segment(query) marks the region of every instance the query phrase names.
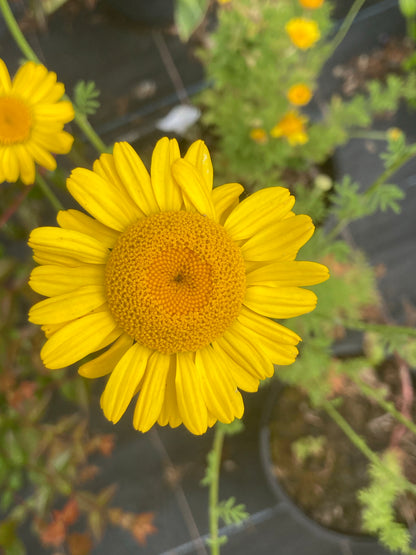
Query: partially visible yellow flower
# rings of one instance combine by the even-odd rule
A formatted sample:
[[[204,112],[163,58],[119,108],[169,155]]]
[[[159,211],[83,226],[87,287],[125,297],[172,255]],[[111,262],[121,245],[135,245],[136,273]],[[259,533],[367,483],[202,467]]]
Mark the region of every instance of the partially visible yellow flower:
[[[301,6],[307,9],[317,9],[321,7],[323,5],[324,1],[325,0],[299,0]]]
[[[226,4],[231,2],[231,0],[218,0],[216,1],[220,4]]]
[[[392,127],[387,130],[387,135],[389,139],[393,141],[397,141],[403,134],[403,131],[400,129],[396,127]]]
[[[57,82],[56,74],[47,70],[43,65],[27,62],[21,66],[12,81],[4,61],[0,58],[0,183],[4,181],[15,182],[20,178],[24,184],[29,185],[35,181],[35,162],[49,170],[56,169],[56,161],[52,154],[64,154],[70,151],[74,138],[63,129],[64,124],[74,119],[74,110],[70,101],[60,101],[64,93],[64,84]]]
[[[229,183],[213,188],[213,169],[208,149],[202,141],[193,142],[183,158],[176,140],[164,137],[155,145],[149,174],[140,158],[128,143],[115,143],[112,154],[102,154],[90,170],[76,167],[67,182],[70,193],[89,214],[73,209],[59,212],[57,219],[60,227],[43,227],[33,230],[28,241],[38,265],[31,274],[30,285],[37,292],[48,297],[31,307],[30,322],[41,325],[48,338],[40,354],[46,367],[53,369],[65,367],[92,355],[78,370],[86,378],[109,377],[100,402],[105,415],[113,423],[118,422],[134,397],[133,427],[145,433],[156,423],[176,427],[183,423],[193,434],[202,434],[218,420],[226,424],[243,415],[244,405],[240,390],[256,392],[260,381],[274,374],[274,365],[289,365],[297,358],[300,336],[273,320],[298,316],[314,310],[317,300],[315,293],[303,287],[323,282],[329,276],[327,268],[319,263],[295,260],[298,251],[312,236],[314,229],[311,217],[293,213],[294,198],[286,187],[271,187],[260,190],[239,202],[243,187],[237,183]]]
[[[312,97],[312,91],[309,86],[304,83],[297,83],[290,88],[287,93],[287,97],[290,103],[296,106],[303,106],[308,104]]]
[[[262,128],[252,128],[250,132],[250,138],[254,141],[260,144],[263,144],[267,142],[267,132]]]
[[[305,129],[305,125],[308,121],[307,117],[294,110],[286,113],[284,117],[280,121],[270,132],[271,136],[276,138],[281,137],[285,137],[291,145],[302,144],[306,143],[308,140],[308,136]]]
[[[302,50],[306,50],[315,44],[320,39],[320,32],[319,27],[316,21],[304,18],[293,18],[286,23],[285,29],[294,45]]]

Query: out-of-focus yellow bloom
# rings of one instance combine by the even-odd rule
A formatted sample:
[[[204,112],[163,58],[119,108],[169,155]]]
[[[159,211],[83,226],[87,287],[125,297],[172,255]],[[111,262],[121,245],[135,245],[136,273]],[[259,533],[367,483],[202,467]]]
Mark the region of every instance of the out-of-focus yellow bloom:
[[[267,132],[262,128],[253,128],[250,132],[250,138],[254,141],[260,144],[263,144],[267,142]]]
[[[309,103],[312,97],[312,92],[309,86],[304,83],[298,83],[289,88],[287,93],[287,97],[290,103],[296,106],[303,106]]]
[[[402,130],[396,127],[393,127],[387,130],[387,136],[389,140],[396,141],[400,138],[403,134]]]
[[[220,4],[226,4],[231,2],[231,0],[218,0],[216,1]]]
[[[16,182],[20,178],[25,185],[33,184],[35,180],[35,163],[51,171],[57,167],[53,154],[67,154],[72,147],[73,137],[63,129],[64,124],[74,119],[74,110],[70,102],[61,100],[64,94],[64,84],[57,82],[56,74],[47,70],[44,66],[31,61],[23,64],[12,80],[4,62],[0,58],[0,181]]]
[[[307,9],[317,9],[321,7],[323,5],[324,1],[325,0],[299,0],[299,2],[301,5],[303,7]]]
[[[303,50],[309,49],[312,46],[320,39],[320,32],[319,27],[316,21],[304,18],[293,18],[286,23],[285,29],[294,45]]]
[[[299,144],[305,144],[308,140],[308,136],[305,129],[305,125],[308,121],[307,117],[298,113],[298,112],[294,110],[286,113],[284,117],[279,122],[270,132],[271,136],[276,138],[281,137],[285,137],[292,146]]]

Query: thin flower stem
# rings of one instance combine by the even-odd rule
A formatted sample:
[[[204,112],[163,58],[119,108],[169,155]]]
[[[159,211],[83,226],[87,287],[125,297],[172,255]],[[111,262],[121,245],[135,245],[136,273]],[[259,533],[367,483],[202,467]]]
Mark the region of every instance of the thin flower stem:
[[[9,30],[20,49],[24,55],[27,59],[37,63],[40,63],[38,58],[30,46],[20,29],[7,1],[8,0],[0,0],[0,9],[3,14],[4,18]]]
[[[212,451],[213,462],[212,465],[212,478],[210,482],[209,497],[209,511],[210,533],[210,539],[211,555],[220,555],[220,545],[218,531],[218,509],[219,487],[219,480],[221,456],[224,438],[224,432],[222,426],[215,426],[215,432]]]
[[[21,31],[7,0],[0,0],[0,10],[4,17],[6,23],[15,41],[26,58],[31,61],[41,64],[41,62],[29,44]],[[99,153],[108,152],[108,148],[95,131],[84,114],[80,113],[74,104],[75,115],[74,119],[78,126],[83,132],[90,142]],[[67,100],[72,100],[65,94],[63,98]]]
[[[332,402],[326,401],[323,405],[324,409],[328,414],[336,423],[347,436],[350,440],[363,454],[366,458],[379,467],[382,467],[387,474],[395,481],[399,478],[396,474],[395,474],[385,465],[380,457],[370,449],[364,439],[358,435],[343,417],[337,410]],[[414,494],[416,493],[416,485],[411,483],[404,477],[401,478],[406,480],[406,489]]]
[[[395,172],[416,155],[416,144],[414,144],[407,152],[400,157],[383,172],[363,194],[363,202],[365,202],[367,197],[374,193],[375,190],[386,182]],[[338,223],[327,235],[328,240],[330,241],[336,238],[341,231],[350,223],[350,219],[341,219]]]
[[[344,19],[338,31],[331,44],[331,49],[333,53],[339,45],[343,40],[348,32],[354,20],[365,1],[366,0],[355,0],[348,13]]]
[[[90,142],[92,144],[99,154],[109,152],[109,149],[95,131],[88,120],[85,115],[78,112],[74,105],[75,115],[74,119],[78,126],[83,132]]]
[[[64,208],[59,200],[52,191],[47,183],[43,177],[38,173],[36,175],[36,183],[42,191],[43,193],[48,199],[54,208],[58,211],[63,210]]]
[[[412,421],[407,418],[399,411],[394,407],[393,403],[386,401],[383,397],[383,393],[378,390],[371,387],[364,383],[360,378],[352,377],[353,380],[363,393],[369,397],[375,400],[385,411],[389,413],[399,422],[408,428],[412,433],[416,435],[416,425]]]
[[[345,327],[349,329],[364,331],[372,331],[377,333],[381,333],[385,332],[390,329],[396,333],[400,333],[411,336],[416,336],[416,328],[412,327],[404,326],[400,326],[388,324],[377,324],[370,322],[351,321],[347,320],[345,323]]]

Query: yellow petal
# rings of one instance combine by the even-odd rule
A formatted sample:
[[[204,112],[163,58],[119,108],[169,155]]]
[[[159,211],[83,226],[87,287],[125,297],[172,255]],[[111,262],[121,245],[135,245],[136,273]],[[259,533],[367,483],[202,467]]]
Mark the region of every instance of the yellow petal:
[[[144,375],[147,365],[149,357],[153,351],[135,342],[125,353],[116,365],[109,378],[101,398],[100,404],[107,419],[114,423],[117,423],[126,410],[138,387]]]
[[[192,143],[184,157],[184,159],[191,163],[199,172],[205,184],[208,193],[211,192],[213,185],[213,168],[209,151],[203,140],[198,140]]]
[[[222,422],[227,423],[233,421],[235,417],[240,418],[244,411],[244,405],[241,395],[236,388],[236,385],[224,362],[223,358],[217,355],[211,346],[197,350],[195,357],[195,365],[203,377],[202,384],[202,390],[204,399],[209,412]]]
[[[32,130],[31,139],[37,145],[47,151],[57,154],[67,154],[71,149],[74,139],[70,134],[65,131],[59,130],[55,131],[50,129],[43,131],[36,127]]]
[[[135,409],[133,419],[133,424],[134,428],[142,432],[148,431],[155,423],[160,415],[164,401],[167,377],[171,363],[171,355],[154,352],[148,361],[148,365]]]
[[[82,168],[76,168],[71,174],[67,181],[67,187],[71,194],[83,208],[95,218],[105,225],[117,231],[124,231],[128,226],[137,221],[140,217],[140,212],[135,211],[135,206],[130,197],[126,194],[124,195],[110,183],[92,171]]]
[[[47,169],[51,171],[55,170],[57,165],[54,157],[44,147],[33,141],[26,142],[26,148],[28,152],[34,159],[38,164]]]
[[[130,198],[135,205],[134,209],[139,219],[145,217],[145,213],[142,211],[134,200],[135,194],[134,188],[128,187],[130,183],[125,186],[121,180],[116,168],[113,155],[107,153],[103,153],[98,160],[95,161],[93,165],[93,171],[114,186],[115,189],[119,190],[123,197]],[[124,148],[118,145],[116,150]],[[132,195],[127,191],[132,190]],[[144,168],[144,170],[147,175],[147,171]]]
[[[36,119],[45,121],[60,122],[63,124],[73,120],[75,114],[74,109],[71,102],[67,101],[60,101],[62,102],[52,103],[47,104],[45,103],[37,104],[32,107],[33,112]]]
[[[32,61],[28,61],[21,65],[16,72],[12,82],[13,92],[17,93],[24,98],[30,98],[31,94],[45,77],[47,73],[46,67],[40,64],[37,64]]]
[[[202,392],[203,386],[202,378],[199,367],[197,368],[193,359],[194,354],[189,352],[177,353],[176,386],[178,408],[184,424],[193,434],[200,435],[206,432],[208,425],[208,420],[207,409]]]
[[[244,189],[239,183],[228,183],[212,189],[212,198],[218,220],[222,225],[224,223],[230,213],[238,204],[238,199]]]
[[[283,365],[288,365],[294,362],[298,354],[298,349],[292,344],[284,344],[273,341],[270,337],[266,337],[258,333],[251,328],[242,324],[237,320],[233,325],[233,330],[237,332],[242,336],[246,338],[251,345],[255,346],[256,350],[260,352],[274,364]]]
[[[29,312],[29,321],[38,324],[58,324],[64,321],[69,321],[86,315],[106,303],[105,291],[103,286],[92,285],[88,285],[80,288],[73,292],[55,296],[51,298],[43,300],[33,305]]]
[[[174,362],[170,367],[166,382],[166,388],[164,401],[158,421],[159,425],[164,426],[168,425],[173,428],[177,427],[182,423],[182,419],[180,415],[177,401],[175,381],[176,373],[176,360],[173,356],[172,358]]]
[[[173,178],[171,167],[173,162],[180,157],[179,147],[176,139],[169,140],[166,136],[157,142],[152,155],[151,168],[151,180],[157,203],[161,211],[166,211],[171,210],[178,211],[182,206],[182,196],[181,192]]]
[[[270,223],[277,222],[282,219],[293,206],[295,201],[294,197],[290,195],[289,189],[281,187],[272,187],[259,190],[241,202],[231,213],[225,222],[224,227],[235,241],[249,238],[270,225]]]
[[[261,261],[289,261],[295,258],[298,251],[309,239],[313,234],[314,230],[314,226],[310,217],[305,215],[298,215],[264,227],[246,242],[241,248],[243,255],[246,260]]]
[[[239,365],[243,367],[257,378],[262,379],[272,376],[274,372],[274,367],[270,360],[259,349],[257,345],[252,344],[247,336],[243,335],[241,326],[236,322],[224,333],[221,339],[217,341],[224,349],[235,361]]]
[[[11,88],[11,81],[9,72],[6,65],[2,59],[0,57],[0,92],[3,93],[9,93]]]
[[[242,367],[233,357],[233,353],[229,354],[216,340],[211,344],[217,356],[223,358],[225,366],[230,373],[238,388],[248,392],[257,392],[259,385],[259,378],[252,373],[251,369],[247,371],[246,367]]]
[[[72,257],[63,256],[58,254],[54,252],[47,252],[40,248],[33,247],[33,260],[39,264],[46,265],[60,265],[64,267],[78,267],[81,263],[80,261]]]
[[[242,324],[247,328],[255,332],[264,337],[269,338],[272,342],[293,345],[297,345],[301,339],[299,335],[271,319],[263,316],[243,306],[237,319]]]
[[[315,262],[297,261],[289,261],[285,262],[277,262],[261,266],[250,272],[247,272],[246,281],[247,285],[254,285],[287,286],[308,286],[320,283],[329,278],[329,272],[326,266]]]
[[[72,292],[84,286],[91,285],[99,285],[104,286],[105,270],[105,266],[96,264],[89,264],[73,267],[68,267],[56,265],[44,265],[36,267],[32,270],[29,281],[30,287],[39,294],[50,297]]]
[[[34,183],[36,174],[35,166],[34,161],[32,157],[26,149],[25,145],[21,144],[16,144],[14,147],[15,149],[19,165],[20,178],[25,185],[30,185]]]
[[[40,227],[32,231],[28,241],[28,245],[39,252],[51,255],[58,255],[70,257],[85,263],[105,264],[107,260],[109,252],[107,248],[98,240],[77,231],[63,229],[56,227]]]
[[[63,211],[59,211],[57,217],[57,221],[61,228],[73,230],[98,239],[102,244],[108,248],[112,249],[120,235],[119,233],[80,211],[73,209]]]
[[[16,152],[14,148],[9,146],[10,147],[6,148],[3,154],[2,165],[2,169],[5,176],[6,181],[13,183],[17,181],[19,177],[19,164]]]
[[[315,293],[309,290],[296,287],[270,287],[260,285],[247,287],[244,304],[254,311],[266,316],[273,318],[288,318],[298,316],[310,312],[315,308],[317,301]]]
[[[154,193],[149,174],[138,154],[134,150],[128,143],[124,142],[115,143],[113,152],[114,156],[114,161],[117,172],[123,184],[131,197],[140,209],[146,216],[160,211],[154,195]]]
[[[117,324],[108,312],[100,312],[90,314],[84,317],[71,322],[54,333],[46,342],[41,351],[41,357],[46,367],[52,369],[63,368],[80,360],[90,354],[103,347],[103,340],[108,336],[108,345],[117,338],[109,335],[117,328]],[[121,335],[121,329],[119,335]]]
[[[83,377],[92,379],[101,377],[106,375],[113,371],[116,365],[133,343],[133,338],[126,334],[122,334],[105,352],[79,367],[78,372]]]
[[[217,219],[210,191],[208,192],[202,177],[195,167],[186,160],[182,159],[177,159],[172,165],[172,171],[176,181],[182,190],[183,195],[187,197],[188,201],[193,205],[198,212],[216,221]]]

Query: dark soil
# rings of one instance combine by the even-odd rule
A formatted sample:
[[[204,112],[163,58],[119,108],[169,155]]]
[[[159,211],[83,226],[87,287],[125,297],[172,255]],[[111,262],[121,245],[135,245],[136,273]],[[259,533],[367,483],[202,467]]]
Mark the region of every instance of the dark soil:
[[[312,408],[305,393],[294,387],[283,386],[273,409],[270,427],[271,456],[273,463],[273,472],[286,492],[308,516],[323,526],[341,532],[357,535],[364,534],[361,519],[361,507],[357,498],[357,492],[368,484],[367,470],[368,462],[364,456],[350,441],[326,412]],[[345,381],[342,385],[343,391],[343,404],[337,409],[350,425],[366,442],[369,447],[378,454],[393,446],[400,449],[403,454],[403,467],[409,480],[416,483],[416,438],[408,433],[375,403],[362,395],[353,383]],[[398,378],[397,366],[392,362],[387,362],[375,373],[371,371],[367,377],[369,385],[379,388],[383,383],[388,391],[388,399],[394,401],[399,397],[401,385]],[[398,518],[410,526],[416,514],[416,500],[401,500],[403,506],[399,510]],[[302,457],[296,456],[296,443],[305,438],[315,438],[315,450]]]

